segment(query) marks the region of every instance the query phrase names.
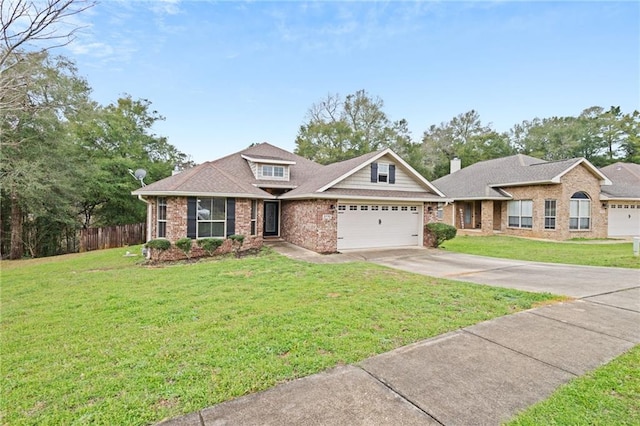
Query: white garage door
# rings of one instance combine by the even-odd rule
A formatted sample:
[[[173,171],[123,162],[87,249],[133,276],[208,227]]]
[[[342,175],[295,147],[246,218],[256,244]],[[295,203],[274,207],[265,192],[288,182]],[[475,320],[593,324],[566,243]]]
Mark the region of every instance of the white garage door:
[[[422,221],[422,205],[401,205],[353,204],[345,203],[338,205],[338,237],[337,246],[338,250],[349,249],[406,246],[414,246],[421,245],[421,236],[420,229]]]
[[[615,204],[613,202],[608,205],[608,237],[633,236],[640,236],[640,204],[627,203]]]

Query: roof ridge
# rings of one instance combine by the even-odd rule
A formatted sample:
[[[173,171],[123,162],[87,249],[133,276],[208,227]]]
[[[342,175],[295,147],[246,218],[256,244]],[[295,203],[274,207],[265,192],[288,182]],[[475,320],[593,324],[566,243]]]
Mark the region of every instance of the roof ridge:
[[[575,162],[573,163],[586,159],[583,157],[574,157],[574,158],[559,160],[553,160],[549,161],[547,160],[543,160],[543,162],[538,163],[534,163],[528,166],[543,165],[556,164],[564,162]]]
[[[632,163],[620,162],[620,163],[624,169],[639,179],[640,179],[640,173],[636,173],[636,171],[631,167],[631,164],[635,164],[637,163]],[[639,169],[640,171],[640,166]]]
[[[253,145],[241,151],[235,153],[235,154],[251,156],[252,155],[265,157],[280,158],[285,160],[289,157],[293,157],[297,160],[312,163],[318,166],[322,166],[322,165],[310,159],[295,153],[271,144],[267,142],[263,142],[258,144]],[[254,154],[246,152],[255,149],[260,147],[267,147],[270,149],[277,151],[277,153],[285,156],[279,157],[274,157],[274,155],[264,154]]]

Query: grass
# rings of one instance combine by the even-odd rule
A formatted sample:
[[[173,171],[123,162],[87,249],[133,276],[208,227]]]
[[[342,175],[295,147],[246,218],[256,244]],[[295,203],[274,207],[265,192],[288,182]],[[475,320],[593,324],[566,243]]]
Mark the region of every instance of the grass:
[[[513,426],[570,425],[640,425],[640,346],[636,346],[626,353],[606,365],[572,381],[560,388],[548,399],[529,408],[506,425]]]
[[[587,240],[563,242],[544,241],[504,236],[458,236],[442,244],[442,248],[449,251],[502,258],[543,262],[598,266],[632,268],[640,268],[640,256],[634,256],[631,242],[607,242]]]
[[[405,273],[365,263],[318,265],[294,261],[267,251],[253,258],[232,258],[159,267],[140,266],[140,257],[123,257],[125,248],[23,261],[2,262],[0,342],[2,349],[0,415],[1,424],[147,424],[189,412],[341,364],[353,363],[406,344],[554,300],[553,296],[456,282]],[[135,254],[140,248],[129,248]]]

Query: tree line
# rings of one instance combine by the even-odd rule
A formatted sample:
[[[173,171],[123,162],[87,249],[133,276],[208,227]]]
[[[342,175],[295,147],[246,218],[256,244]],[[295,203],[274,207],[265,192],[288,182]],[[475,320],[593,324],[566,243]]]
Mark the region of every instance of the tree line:
[[[53,255],[74,250],[76,231],[81,227],[118,225],[145,221],[145,205],[129,194],[140,185],[129,171],[141,168],[147,171],[147,183],[170,175],[172,168],[193,166],[191,160],[163,137],[152,133],[153,124],[164,118],[147,99],[135,99],[127,95],[106,106],[92,100],[89,83],[79,76],[74,62],[66,57],[52,55],[50,49],[72,42],[76,28],[60,32],[61,22],[93,6],[92,0],[14,0],[10,2],[0,1],[0,165],[0,256],[13,259]],[[460,157],[464,166],[484,160],[522,153],[549,160],[583,156],[599,166],[616,161],[640,163],[640,115],[638,111],[624,112],[618,107],[590,107],[575,117],[538,118],[515,125],[509,132],[498,132],[489,124],[483,124],[474,109],[425,130],[420,141],[413,140],[406,120],[391,121],[384,111],[384,101],[361,90],[345,97],[330,95],[311,106],[295,140],[296,153],[323,164],[344,160],[386,147],[392,148],[429,180],[448,174],[449,159]]]
[[[189,164],[188,157],[162,137],[152,133],[153,124],[164,118],[152,108],[150,101],[125,95],[106,107],[92,100],[88,83],[78,75],[74,63],[65,57],[52,55],[46,51],[36,52],[14,51],[2,72],[2,81],[5,89],[0,94],[0,191],[1,201],[0,216],[3,239],[3,256],[8,245],[9,257],[15,259],[24,256],[45,256],[67,251],[63,244],[74,244],[75,232],[79,227],[106,226],[144,222],[146,215],[145,205],[130,194],[141,184],[131,176],[130,170],[146,169],[148,183],[168,176],[176,164]]]
[[[95,5],[93,0],[0,1],[0,256],[15,259],[28,255],[34,257],[76,251],[76,229],[84,227],[117,225],[145,221],[145,205],[129,194],[140,184],[128,173],[130,169],[145,168],[151,181],[169,175],[175,164],[189,164],[188,158],[165,139],[152,133],[153,123],[165,119],[151,107],[151,102],[126,95],[109,105],[101,105],[91,99],[91,89],[87,81],[79,76],[74,61],[50,53],[51,49],[72,43],[78,27],[71,24],[72,18]]]
[[[577,116],[542,118],[534,118],[515,125],[507,132],[499,132],[490,125],[483,123],[478,112],[473,110],[458,115],[446,122],[431,125],[423,132],[421,140],[414,140],[409,130],[407,120],[391,121],[383,109],[384,103],[382,99],[370,95],[364,90],[360,90],[343,98],[336,94],[330,94],[310,107],[304,122],[300,127],[295,141],[297,154],[324,164],[345,160],[373,151],[389,147],[398,153],[413,167],[431,181],[449,173],[450,160],[456,157],[461,159],[463,167],[482,161],[520,153],[551,161],[583,156],[597,166],[604,166],[618,161],[640,163],[640,111],[625,112],[616,106],[607,109],[599,106],[588,107]]]

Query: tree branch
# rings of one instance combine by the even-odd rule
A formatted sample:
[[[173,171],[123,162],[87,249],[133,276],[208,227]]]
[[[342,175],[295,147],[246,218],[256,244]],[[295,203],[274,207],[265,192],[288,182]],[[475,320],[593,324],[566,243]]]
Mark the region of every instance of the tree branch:
[[[60,32],[56,25],[62,23],[67,18],[78,14],[92,7],[96,4],[94,0],[44,0],[40,1],[28,0],[0,0],[0,31],[2,35],[2,47],[0,53],[0,73],[4,72],[5,64],[13,53],[27,43],[39,41],[55,40],[56,43],[41,50],[47,50],[66,45],[75,39],[75,34],[79,26],[65,32]]]

